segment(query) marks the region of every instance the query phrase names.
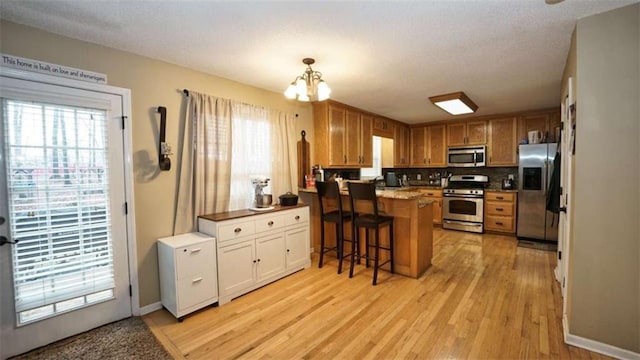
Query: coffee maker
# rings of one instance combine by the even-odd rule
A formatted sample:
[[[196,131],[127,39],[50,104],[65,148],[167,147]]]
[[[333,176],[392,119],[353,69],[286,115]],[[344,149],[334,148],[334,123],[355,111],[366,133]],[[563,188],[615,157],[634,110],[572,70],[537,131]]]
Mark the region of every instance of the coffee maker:
[[[502,180],[502,189],[505,190],[510,190],[514,189],[515,185],[514,182],[514,178],[512,174],[508,175],[508,178]]]

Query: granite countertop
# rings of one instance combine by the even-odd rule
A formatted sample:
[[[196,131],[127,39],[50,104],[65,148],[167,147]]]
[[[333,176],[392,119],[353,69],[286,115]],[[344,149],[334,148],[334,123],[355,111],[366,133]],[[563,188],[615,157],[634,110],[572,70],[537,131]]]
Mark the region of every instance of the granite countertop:
[[[512,193],[517,193],[518,191],[519,190],[513,189],[509,190],[497,188],[485,188],[485,191],[497,192]]]
[[[385,188],[387,189],[376,190],[376,195],[381,198],[393,199],[402,200],[411,200],[415,199],[419,200],[418,206],[422,206],[434,202],[431,199],[425,198],[423,193],[415,191],[411,191],[411,188]],[[317,193],[317,190],[314,188],[299,188],[299,192]],[[349,194],[347,190],[341,190],[341,195],[348,196]]]

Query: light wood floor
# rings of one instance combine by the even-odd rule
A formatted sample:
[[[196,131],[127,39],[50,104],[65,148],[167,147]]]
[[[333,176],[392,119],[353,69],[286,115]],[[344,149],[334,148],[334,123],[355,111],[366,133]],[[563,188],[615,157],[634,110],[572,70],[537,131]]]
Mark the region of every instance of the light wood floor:
[[[318,269],[315,255],[312,267],[238,298],[221,307],[209,307],[188,317],[180,324],[164,309],[147,315],[143,318],[161,342],[175,358],[202,359],[268,358],[285,359],[397,359],[465,358],[536,359],[553,358],[602,359],[607,357],[562,343],[562,304],[559,285],[554,279],[555,253],[516,247],[516,238],[496,235],[480,235],[435,229],[433,266],[418,280],[380,271],[378,286],[371,286],[371,271],[361,266],[357,267],[355,277],[349,280],[347,272],[337,276],[337,261],[329,256],[323,269]]]

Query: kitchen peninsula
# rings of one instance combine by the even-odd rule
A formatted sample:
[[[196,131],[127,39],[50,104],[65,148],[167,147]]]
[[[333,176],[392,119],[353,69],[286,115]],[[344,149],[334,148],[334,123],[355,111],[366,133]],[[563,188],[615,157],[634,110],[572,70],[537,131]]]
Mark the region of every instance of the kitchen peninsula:
[[[433,201],[425,197],[423,193],[403,189],[401,190],[377,190],[379,211],[394,217],[394,265],[396,273],[414,278],[420,277],[430,266],[433,253]],[[299,189],[302,200],[306,203],[311,205],[311,214],[313,246],[316,252],[320,250],[320,229],[321,223],[319,206],[315,188]],[[328,227],[325,232],[325,242],[327,246],[335,246],[335,232],[331,229],[331,225],[324,225]],[[343,189],[342,194],[343,209],[350,209],[348,192]],[[386,231],[381,231],[381,244],[388,243],[388,236]],[[350,238],[351,231],[350,222],[345,225],[345,237]],[[356,202],[356,211],[369,211],[363,204]],[[361,238],[365,238],[362,233]]]

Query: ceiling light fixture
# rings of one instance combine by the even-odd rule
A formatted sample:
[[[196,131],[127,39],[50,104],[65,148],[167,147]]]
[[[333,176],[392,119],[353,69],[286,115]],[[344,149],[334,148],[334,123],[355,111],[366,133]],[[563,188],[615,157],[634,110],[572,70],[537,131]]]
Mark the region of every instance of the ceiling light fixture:
[[[446,111],[452,115],[457,115],[473,113],[479,108],[464,92],[456,92],[448,94],[429,97],[429,100],[439,107]]]
[[[284,94],[289,99],[295,99],[306,102],[311,101],[322,101],[329,98],[331,90],[324,80],[322,80],[322,73],[315,71],[310,66],[316,62],[313,58],[305,58],[301,61],[308,66],[303,74],[299,76],[289,85]]]

